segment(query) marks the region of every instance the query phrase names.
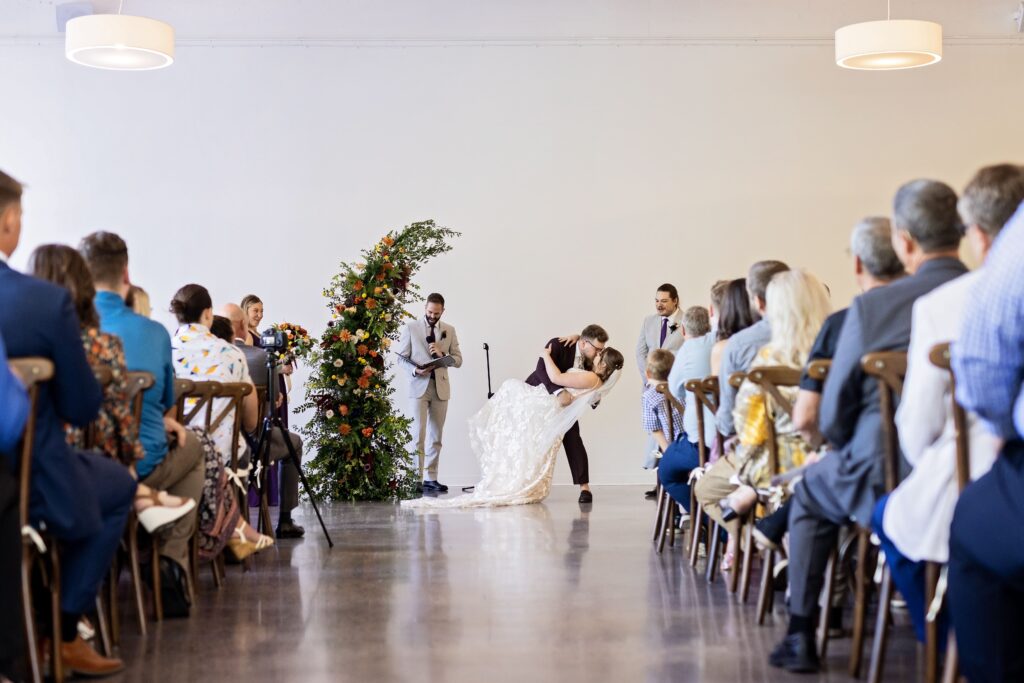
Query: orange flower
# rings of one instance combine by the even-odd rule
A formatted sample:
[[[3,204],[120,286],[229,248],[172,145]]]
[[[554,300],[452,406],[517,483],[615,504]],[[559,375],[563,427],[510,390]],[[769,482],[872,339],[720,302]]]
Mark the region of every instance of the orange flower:
[[[363,372],[363,376],[368,377],[372,376],[375,372],[373,368],[369,366],[368,366],[364,368]]]
[[[385,263],[383,267],[384,267],[385,270],[390,270],[394,268],[394,265],[391,263]],[[379,278],[383,280],[383,277]]]
[[[354,288],[355,291],[359,291],[363,289],[364,285],[364,283],[360,280],[355,283]]]
[[[358,386],[363,389],[368,389],[370,384],[369,381],[366,377],[361,377],[358,381]]]
[[[368,352],[368,348],[366,344],[361,344],[357,346],[357,352],[359,356],[365,356]]]
[[[349,412],[349,409],[347,405],[342,404],[338,406],[338,411],[341,416],[347,416]]]
[[[342,436],[346,436],[350,434],[352,430],[351,426],[347,424],[343,424],[339,426],[339,431]]]
[[[375,287],[374,292],[375,295],[379,295],[381,294],[383,290],[382,287]]]
[[[383,282],[385,278],[385,276],[384,272],[383,272],[376,274],[375,279],[378,281]],[[386,262],[385,267],[387,270],[390,266],[390,264]],[[380,289],[379,287],[378,290]]]
[[[389,237],[385,236],[382,241],[385,245],[389,247],[394,245],[395,241],[393,238]]]
[[[372,298],[368,298],[365,303],[368,310],[376,309],[377,305],[377,301]]]
[[[369,355],[374,358],[375,358],[378,356],[378,352],[374,350],[370,350],[372,351],[369,351]]]
[[[370,437],[373,433],[373,428],[367,427],[362,430],[362,433],[364,437]]]
[[[340,334],[340,341],[348,343],[352,338],[351,332],[346,329],[343,329]]]

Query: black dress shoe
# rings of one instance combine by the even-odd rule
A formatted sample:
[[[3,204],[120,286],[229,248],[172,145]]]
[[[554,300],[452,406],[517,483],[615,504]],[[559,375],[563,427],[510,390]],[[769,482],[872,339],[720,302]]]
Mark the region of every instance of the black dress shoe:
[[[645,499],[652,499],[656,498],[657,494],[657,489],[650,489],[652,490],[645,491],[644,494]]]
[[[439,492],[445,493],[449,491],[449,487],[443,484],[436,480],[434,480],[433,483]]]
[[[586,490],[582,490],[578,499],[579,504],[588,504],[593,502],[593,496],[591,492]]]
[[[432,491],[433,492],[445,492],[449,491],[448,486],[442,484],[435,480],[425,480],[422,485],[424,492]]]
[[[817,653],[815,639],[813,633],[806,633],[802,632],[788,635],[772,652],[769,659],[771,666],[796,673],[817,673],[820,669],[820,664]]]
[[[275,531],[276,537],[280,539],[296,538],[300,538],[304,536],[304,528],[289,520],[278,524]]]

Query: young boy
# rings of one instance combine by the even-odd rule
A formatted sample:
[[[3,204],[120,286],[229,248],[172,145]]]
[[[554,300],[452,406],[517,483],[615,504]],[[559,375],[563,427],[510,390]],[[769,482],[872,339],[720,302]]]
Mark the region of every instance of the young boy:
[[[667,387],[667,379],[674,362],[674,353],[664,349],[655,349],[648,354],[646,368],[647,385],[642,396],[642,424],[645,431],[651,435],[658,446],[658,456],[666,451],[672,438],[677,438],[683,434],[683,416],[673,403],[669,412],[666,407],[666,397],[658,391],[658,387],[663,386]]]

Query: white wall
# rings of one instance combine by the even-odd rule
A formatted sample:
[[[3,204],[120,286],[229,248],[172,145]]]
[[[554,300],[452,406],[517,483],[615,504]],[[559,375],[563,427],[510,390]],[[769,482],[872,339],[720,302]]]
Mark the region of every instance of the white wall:
[[[0,167],[27,183],[24,241],[13,262],[22,266],[34,245],[50,241],[75,242],[90,229],[115,229],[129,241],[134,278],[161,308],[177,287],[192,280],[208,285],[218,303],[255,291],[266,300],[268,319],[298,321],[319,332],[327,318],[319,293],[342,259],[352,259],[386,229],[429,217],[464,233],[453,252],[425,268],[417,282],[449,298],[447,320],[457,327],[467,361],[454,375],[442,479],[452,484],[471,483],[477,473],[465,432],[465,420],[482,404],[486,390],[482,342],[491,343],[494,381],[528,375],[545,339],[599,321],[630,361],[638,329],[659,282],[674,281],[685,305],[706,304],[708,286],[717,278],[742,276],[751,261],[769,256],[810,268],[830,284],[838,307],[854,294],[844,247],[849,227],[865,214],[885,213],[897,184],[919,175],[944,179],[959,188],[980,164],[1024,158],[1018,122],[1024,99],[1020,83],[1024,52],[1008,41],[953,40],[939,66],[908,72],[869,75],[836,69],[827,40],[785,41],[780,35],[828,36],[842,22],[869,18],[836,3],[784,2],[793,30],[775,13],[754,18],[755,3],[688,3],[684,10],[652,3],[638,16],[623,2],[525,4],[519,14],[506,3],[473,3],[476,13],[417,14],[414,0],[381,4],[304,2],[306,25],[263,2],[240,28],[194,9],[169,18],[158,3],[135,3],[136,11],[174,20],[183,38],[175,66],[157,73],[121,74],[86,70],[65,62],[46,6],[20,0],[19,12],[0,19],[0,73]],[[638,423],[640,378],[631,361],[620,388],[581,425],[596,483],[649,482],[638,466],[644,441]],[[717,39],[656,46],[646,38],[623,48],[599,41],[586,47],[481,44],[471,47],[415,47],[403,42],[310,47],[282,36],[568,36],[704,33],[720,36],[757,25],[776,34],[775,43]],[[957,21],[946,33],[1006,33],[1011,27],[1000,2],[978,2],[976,16],[952,1],[903,5]],[[273,36],[240,46],[186,39],[193,18],[192,36]],[[570,480],[563,460],[556,481]]]

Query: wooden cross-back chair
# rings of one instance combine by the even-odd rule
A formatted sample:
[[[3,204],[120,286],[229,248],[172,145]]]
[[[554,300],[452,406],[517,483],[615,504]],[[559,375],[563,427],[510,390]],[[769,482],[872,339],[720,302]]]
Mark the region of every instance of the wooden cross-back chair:
[[[896,406],[902,393],[907,364],[906,352],[889,351],[866,354],[860,362],[865,373],[875,378],[878,383],[881,426],[883,438],[883,451],[884,487],[886,492],[891,492],[899,484],[900,452],[895,420]],[[891,572],[887,563],[882,563],[875,628],[868,673],[869,683],[878,683],[881,679],[888,633],[888,626],[891,619],[891,603],[893,588]],[[855,637],[851,653],[850,674],[859,675],[860,653],[863,636],[856,633],[860,615],[866,614],[867,590],[866,586],[867,552],[860,549],[867,546],[868,541],[864,538],[866,531],[861,530],[858,549],[857,586],[855,597]]]
[[[705,409],[710,410],[713,415],[717,411],[718,399],[718,381],[716,376],[709,376],[702,379],[694,379],[685,383],[686,390],[694,394],[697,401],[698,449],[699,467],[704,468],[707,464],[710,444],[706,444],[705,431]],[[705,516],[702,507],[697,504],[694,493],[691,486],[690,502],[691,518],[690,524],[689,559],[691,567],[695,567],[698,560],[701,530]],[[708,545],[705,538],[705,551]]]
[[[705,577],[708,582],[713,583],[716,579],[721,553],[725,550],[720,541],[722,526],[716,521],[710,525],[711,532],[710,543],[708,548]],[[727,380],[729,385],[736,392],[746,378],[746,372],[733,372]],[[739,574],[734,565],[730,579],[729,591],[735,593],[738,587]],[[719,433],[720,457],[724,457],[724,436]],[[719,405],[718,400],[715,405]]]
[[[31,473],[35,431],[37,401],[39,384],[51,380],[55,368],[51,361],[41,358],[20,358],[9,360],[9,366],[21,378],[27,389],[30,406],[23,434],[17,448],[19,456],[18,488],[19,494],[19,521],[21,532],[21,578],[22,613],[26,635],[26,646],[29,668],[28,672],[33,683],[42,683],[43,677],[32,599],[32,571],[37,562],[42,563],[49,579],[48,583],[53,636],[51,640],[51,676],[56,681],[63,681],[64,675],[60,650],[60,582],[58,549],[53,539],[47,539],[30,525]],[[36,545],[35,537],[43,541],[43,547]]]
[[[780,410],[792,418],[793,404],[779,389],[798,386],[801,378],[801,371],[795,368],[780,366],[754,367],[747,375],[747,379],[757,385],[761,390],[764,397],[769,467],[773,476],[780,473],[780,463],[778,436],[775,427],[775,420]],[[757,623],[762,625],[774,599],[773,574],[775,559],[775,552],[767,548],[763,553],[757,612]],[[744,553],[741,577],[740,596],[741,602],[746,602],[749,592],[750,576],[754,551],[754,541],[753,534],[756,505],[751,511],[745,524],[744,542],[747,549]],[[759,493],[759,502],[763,505],[767,505],[767,499]]]
[[[655,529],[655,537],[659,554],[663,551],[665,543],[665,537],[669,535],[669,544],[674,547],[675,539],[675,532],[674,515],[676,507],[676,502],[672,500],[667,491],[660,483],[660,477],[657,489],[658,502]],[[666,413],[669,417],[669,421],[667,438],[670,444],[674,442],[677,436],[673,418],[673,409],[677,410],[679,415],[683,415],[684,407],[671,393],[667,384],[661,384],[655,390],[663,396]]]

